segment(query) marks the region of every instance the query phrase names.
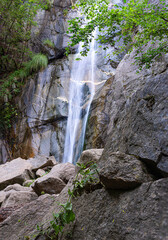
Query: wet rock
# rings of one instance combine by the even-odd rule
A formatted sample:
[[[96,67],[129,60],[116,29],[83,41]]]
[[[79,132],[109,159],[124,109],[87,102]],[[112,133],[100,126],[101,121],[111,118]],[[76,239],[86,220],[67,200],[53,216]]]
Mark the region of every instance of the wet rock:
[[[0,166],[0,170],[1,174],[0,179],[0,191],[9,185],[16,183],[22,184],[24,181],[30,179],[33,175],[32,170],[31,172],[32,166],[32,165],[24,159],[19,158],[9,162],[7,162],[7,163]]]
[[[7,142],[4,141],[0,139],[0,164],[2,164],[6,162],[9,158],[8,147],[9,149]]]
[[[143,183],[144,182],[152,181],[153,179],[148,173],[146,168],[144,164],[134,156],[127,155],[123,153],[117,152],[109,152],[105,159],[101,158],[99,165],[102,166],[99,173],[101,182],[103,183],[106,188],[111,189],[129,189],[134,188]]]
[[[37,170],[44,167],[49,166],[53,166],[57,164],[57,163],[54,156],[49,157],[43,156],[37,156],[35,157],[27,160],[27,162],[29,162],[31,164],[32,168],[32,170],[36,171]]]
[[[112,91],[113,85],[113,81],[114,77],[111,77],[113,78],[108,79],[101,89],[95,94],[93,101],[91,105],[90,115],[88,121],[86,133],[85,144],[86,149],[99,148],[104,148],[106,142],[108,125],[110,121],[110,116],[109,107],[111,104],[111,100],[110,96]]]

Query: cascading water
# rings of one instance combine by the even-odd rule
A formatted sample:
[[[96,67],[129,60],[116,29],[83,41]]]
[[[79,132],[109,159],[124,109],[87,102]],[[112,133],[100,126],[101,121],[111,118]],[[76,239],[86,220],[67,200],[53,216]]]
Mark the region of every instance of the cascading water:
[[[65,140],[64,151],[63,162],[76,163],[83,149],[84,141],[86,126],[87,121],[90,107],[95,91],[94,83],[95,79],[94,75],[95,71],[95,53],[96,49],[95,32],[94,37],[90,45],[90,50],[87,57],[83,57],[80,61],[74,61],[72,68],[69,90],[69,105],[68,118],[66,134]],[[81,58],[80,53],[82,49],[82,43],[80,43],[78,50],[77,58]]]

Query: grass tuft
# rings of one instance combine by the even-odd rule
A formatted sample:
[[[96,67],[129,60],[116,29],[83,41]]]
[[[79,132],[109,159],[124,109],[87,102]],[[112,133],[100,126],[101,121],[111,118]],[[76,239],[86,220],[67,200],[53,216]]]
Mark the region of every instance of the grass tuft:
[[[54,44],[50,39],[47,39],[43,41],[43,44],[48,47],[52,49],[54,49],[55,45]]]
[[[28,67],[28,71],[31,73],[40,71],[46,68],[48,64],[48,60],[46,56],[40,53],[35,55],[34,55],[31,61],[29,62]]]

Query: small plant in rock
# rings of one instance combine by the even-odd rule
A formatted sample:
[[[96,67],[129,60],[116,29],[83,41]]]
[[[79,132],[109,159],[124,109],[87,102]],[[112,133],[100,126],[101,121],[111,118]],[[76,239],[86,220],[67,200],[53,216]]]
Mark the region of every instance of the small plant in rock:
[[[26,183],[25,187],[29,187],[34,183],[35,179],[32,179],[31,182]]]
[[[73,189],[74,190],[70,191],[70,188],[68,192],[70,196],[74,197],[81,194],[84,189],[89,190],[91,190],[91,186],[100,183],[100,181],[98,175],[98,171],[97,164],[92,162],[90,162],[86,165],[82,163],[77,163],[77,165],[79,168],[78,174],[77,174],[75,179],[73,182]]]
[[[43,44],[48,47],[52,49],[56,48],[55,47],[54,43],[49,39],[47,39],[43,41]]]
[[[68,12],[68,9],[64,9],[63,11],[63,15],[66,16],[67,16]]]

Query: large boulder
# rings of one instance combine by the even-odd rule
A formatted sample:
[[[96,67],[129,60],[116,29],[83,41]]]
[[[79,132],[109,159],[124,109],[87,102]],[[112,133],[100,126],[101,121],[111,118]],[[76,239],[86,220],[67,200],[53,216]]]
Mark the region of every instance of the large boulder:
[[[53,167],[50,173],[49,173],[44,176],[37,179],[32,185],[32,187],[37,194],[40,195],[42,191],[43,192],[51,194],[57,194],[61,192],[62,190],[66,185],[70,178],[74,176],[75,174],[75,167],[73,164],[69,163],[62,164],[59,164]]]
[[[50,173],[51,173],[51,174],[56,176],[62,180],[66,183],[73,177],[74,177],[75,173],[75,166],[72,164],[68,162],[66,163],[59,164],[53,167]]]
[[[36,171],[37,170],[41,168],[43,168],[49,166],[53,166],[57,164],[57,163],[54,156],[47,157],[45,156],[39,155],[33,158],[28,159],[27,162],[29,162],[32,166],[32,170]]]
[[[33,174],[31,170],[32,169],[32,165],[30,163],[23,159],[19,158],[16,159],[10,162],[8,162],[2,165],[0,165],[0,174],[1,172],[0,179],[0,191],[9,185],[16,183],[22,184],[24,181],[29,179],[33,177]]]
[[[50,174],[48,174],[44,176],[39,178],[31,185],[34,191],[39,195],[46,193],[53,194],[59,194],[66,185],[61,179],[56,176],[53,175],[49,173]]]
[[[15,206],[19,207],[23,206],[27,203],[29,203],[34,200],[38,198],[37,194],[35,192],[27,191],[13,191],[8,193],[7,193],[3,202],[1,206],[2,208],[13,207],[17,207]]]
[[[147,170],[144,164],[134,156],[127,155],[123,153],[117,152],[110,152],[106,157],[106,159],[101,159],[101,161],[99,164],[103,167],[100,169],[99,176],[100,174],[100,179],[104,186],[109,189],[129,189],[134,188],[143,183],[144,182],[148,182],[153,180],[152,178],[147,171]]]
[[[26,191],[24,192],[32,191],[32,189],[27,187],[21,186],[20,184],[16,183],[17,184],[10,185],[6,187],[3,191],[5,192],[14,191],[18,191],[16,192],[23,191],[21,192]]]
[[[13,184],[15,185],[10,185],[7,187],[2,191],[0,191],[0,222],[3,221],[9,216],[17,209],[34,200],[38,197],[36,193],[33,192],[32,188],[26,187],[24,187],[18,184]]]
[[[89,166],[93,163],[97,163],[99,160],[101,156],[104,149],[89,149],[84,151],[83,151],[81,155],[79,161],[78,159],[78,163],[84,163],[82,164],[87,165]]]
[[[24,187],[19,184],[15,184],[7,186],[4,190],[0,191],[0,207],[8,194],[9,196],[9,193],[16,192],[20,192],[20,191],[24,192],[22,191],[28,192],[32,192],[32,189],[27,187]]]

